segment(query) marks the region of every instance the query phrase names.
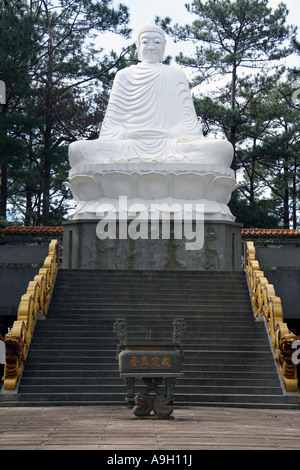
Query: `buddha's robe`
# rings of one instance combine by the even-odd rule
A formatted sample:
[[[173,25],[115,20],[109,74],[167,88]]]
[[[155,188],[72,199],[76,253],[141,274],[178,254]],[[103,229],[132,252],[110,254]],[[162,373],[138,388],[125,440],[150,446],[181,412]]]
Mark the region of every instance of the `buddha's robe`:
[[[160,64],[150,64],[140,63],[119,71],[116,75],[99,138],[92,141],[79,141],[72,143],[69,147],[69,159],[72,167],[85,164],[116,162],[171,162],[181,161],[230,166],[232,159],[232,146],[228,141],[204,138],[196,114],[186,76],[181,69]]]

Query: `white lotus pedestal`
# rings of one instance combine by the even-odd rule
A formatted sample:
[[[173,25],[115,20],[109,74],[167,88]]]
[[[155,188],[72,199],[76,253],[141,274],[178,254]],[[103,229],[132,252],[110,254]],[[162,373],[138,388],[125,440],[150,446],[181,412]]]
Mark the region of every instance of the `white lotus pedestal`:
[[[71,213],[68,221],[64,223],[64,250],[63,267],[77,269],[119,269],[188,270],[239,270],[241,262],[241,225],[237,224],[227,205],[236,186],[233,172],[230,168],[188,163],[152,163],[131,163],[88,165],[70,170],[68,184],[78,205]],[[99,228],[104,227],[105,223],[107,232],[99,236]],[[153,227],[153,212],[160,214]],[[166,238],[166,219],[169,231],[170,236]]]

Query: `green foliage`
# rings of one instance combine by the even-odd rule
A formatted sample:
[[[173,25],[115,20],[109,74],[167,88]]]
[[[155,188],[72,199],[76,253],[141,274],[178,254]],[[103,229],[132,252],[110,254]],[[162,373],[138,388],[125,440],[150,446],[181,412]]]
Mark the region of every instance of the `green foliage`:
[[[233,214],[247,226],[265,226],[279,223],[286,228],[291,224],[295,229],[298,223],[299,202],[299,106],[293,100],[293,88],[292,83],[298,76],[298,70],[294,70],[288,74],[281,61],[300,48],[295,38],[296,28],[286,23],[288,10],[282,2],[275,10],[269,7],[268,0],[195,0],[186,6],[188,11],[197,17],[191,24],[182,26],[178,24],[171,26],[171,18],[159,19],[161,26],[177,40],[193,41],[196,51],[194,57],[186,57],[180,53],[176,59],[182,65],[195,69],[191,87],[216,82],[215,90],[207,96],[195,96],[194,101],[197,114],[202,120],[204,135],[212,133],[221,133],[232,143],[234,150],[233,168],[241,181],[240,188],[231,203]],[[226,85],[217,86],[219,78],[229,77]]]
[[[196,48],[195,57],[185,57],[181,53],[176,59],[180,64],[194,68],[197,72],[193,82],[194,86],[225,76],[230,76],[230,81],[225,94],[221,92],[220,101],[226,97],[226,106],[229,110],[229,124],[225,135],[234,147],[234,155],[232,167],[236,172],[237,168],[236,153],[242,119],[240,115],[239,104],[237,97],[238,93],[240,70],[271,69],[279,60],[288,56],[294,50],[291,41],[296,32],[296,28],[285,24],[288,12],[286,6],[282,3],[273,11],[268,5],[268,0],[209,0],[205,1],[195,0],[187,6],[188,11],[198,17],[189,25],[180,26],[176,23],[172,28],[170,18],[166,18],[160,22],[167,32],[179,40],[185,40],[194,41]]]
[[[30,124],[30,118],[27,117],[21,104],[22,97],[30,95],[30,78],[28,65],[34,60],[34,42],[36,38],[34,31],[32,19],[26,13],[26,2],[21,1],[17,3],[11,2],[4,9],[2,0],[2,6],[0,9],[0,80],[4,81],[6,88],[6,100],[5,104],[1,105],[0,122],[0,148],[1,164],[6,164],[12,162],[15,164],[23,158],[24,147],[20,135]]]
[[[197,51],[194,58],[185,58],[182,54],[177,58],[180,63],[194,67],[200,72],[197,79],[199,83],[217,74],[231,73],[235,67],[242,67],[258,68],[265,67],[267,63],[285,57],[291,53],[290,39],[295,33],[295,27],[285,25],[288,10],[282,2],[275,11],[268,7],[268,0],[209,0],[205,1],[195,0],[186,6],[189,12],[198,15],[199,19],[193,21],[191,25],[180,26],[176,24],[172,28],[170,24],[171,20],[167,18],[161,21],[162,26],[173,36],[178,40],[187,40],[195,42]]]
[[[0,116],[0,144],[2,175],[7,174],[7,182],[1,177],[2,217],[6,215],[3,202],[5,196],[8,202],[9,215],[22,217],[25,224],[57,224],[65,216],[71,194],[64,185],[69,170],[67,152],[67,144],[80,138],[90,139],[97,137],[106,107],[109,88],[118,69],[123,67],[131,48],[124,49],[118,57],[114,51],[106,54],[101,46],[101,34],[109,30],[129,38],[130,30],[127,26],[129,16],[127,7],[121,3],[117,8],[112,8],[112,0],[95,1],[91,0],[55,0],[9,1],[0,0],[0,58],[1,62],[0,79],[6,83],[8,96],[6,106],[2,105],[2,112]]]
[[[232,212],[235,215],[237,223],[242,223],[244,228],[281,228],[281,221],[280,217],[274,213],[274,208],[272,203],[273,202],[265,199],[262,199],[257,201],[249,202],[243,199],[239,199],[235,193],[229,204],[229,206]]]
[[[59,224],[65,217],[72,195],[64,185],[69,170],[67,154],[68,144],[74,140],[97,138],[104,115],[113,78],[119,69],[137,62],[135,46],[124,49],[119,56],[113,51],[105,52],[102,46],[102,32],[113,31],[128,38],[131,32],[127,25],[129,16],[127,7],[122,4],[112,9],[112,0],[0,0],[0,79],[5,82],[7,90],[7,103],[0,106],[0,217],[20,220],[26,224]],[[235,152],[233,168],[239,176],[240,188],[234,195],[230,204],[233,214],[247,227],[297,227],[299,223],[299,125],[299,100],[295,101],[299,77],[299,68],[288,71],[282,66],[282,60],[292,52],[299,54],[299,44],[295,38],[296,28],[286,24],[287,7],[281,2],[276,9],[270,8],[267,0],[194,0],[186,8],[197,17],[189,26],[171,25],[171,18],[156,19],[176,41],[182,40],[194,42],[196,49],[195,57],[185,57],[182,53],[176,58],[179,63],[194,70],[193,86],[227,77],[228,82],[206,96],[194,96],[197,115],[201,117],[204,135],[221,134],[233,144]],[[164,63],[171,62],[168,56]]]

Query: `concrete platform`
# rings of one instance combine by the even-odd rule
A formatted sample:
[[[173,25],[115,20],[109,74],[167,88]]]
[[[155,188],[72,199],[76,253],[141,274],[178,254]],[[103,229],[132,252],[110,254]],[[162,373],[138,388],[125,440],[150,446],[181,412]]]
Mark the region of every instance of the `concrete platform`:
[[[158,455],[162,452],[173,450],[173,454],[183,450],[189,451],[204,450],[295,450],[300,448],[300,410],[227,408],[203,407],[175,408],[172,420],[146,420],[136,418],[127,407],[62,407],[0,407],[0,450],[104,450],[109,451],[101,454],[101,463],[110,457],[122,456],[122,451],[134,451],[126,455],[145,456],[142,452],[149,450]],[[191,466],[195,464],[195,458]]]

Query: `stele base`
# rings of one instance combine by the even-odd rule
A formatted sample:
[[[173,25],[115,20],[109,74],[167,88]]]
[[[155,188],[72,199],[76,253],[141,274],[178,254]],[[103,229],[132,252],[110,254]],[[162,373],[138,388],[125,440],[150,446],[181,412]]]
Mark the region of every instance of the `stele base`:
[[[99,239],[96,232],[98,221],[94,219],[86,220],[69,220],[64,223],[63,242],[64,249],[62,267],[66,269],[92,269],[115,270],[175,270],[214,271],[233,271],[241,269],[241,224],[228,221],[204,221],[203,245],[201,249],[188,250],[187,246],[191,242],[184,237],[177,239],[173,237],[174,228],[172,222],[170,223],[170,239],[151,239],[150,235],[147,239],[131,239],[128,235],[127,239],[113,239],[107,238],[103,240]],[[149,225],[149,235],[151,229]]]

